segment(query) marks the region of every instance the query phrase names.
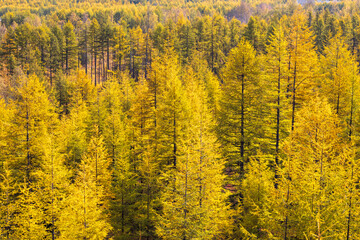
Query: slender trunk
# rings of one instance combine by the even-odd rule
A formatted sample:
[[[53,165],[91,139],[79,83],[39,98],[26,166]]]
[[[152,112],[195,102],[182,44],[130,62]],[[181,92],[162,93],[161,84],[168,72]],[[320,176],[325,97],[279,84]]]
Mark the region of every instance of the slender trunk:
[[[155,110],[154,119],[154,135],[155,141],[154,152],[155,158],[157,155],[157,83],[156,72],[155,70],[155,74],[154,89],[154,106]]]
[[[184,199],[184,230],[184,234],[183,239],[186,240],[186,236],[187,220],[187,196],[188,180],[188,165],[189,157],[189,153],[187,153],[186,163],[185,176],[185,182]]]
[[[84,31],[86,31],[85,34],[85,44],[84,42],[85,46],[85,72],[87,76],[88,70],[88,50],[87,35],[87,29]]]
[[[4,165],[6,168],[6,173],[4,174],[8,175],[6,177],[6,223],[5,221],[6,226],[5,229],[6,235],[6,239],[9,240],[10,235],[9,234],[9,229],[6,229],[9,225],[10,217],[10,211],[9,207],[10,203],[9,194],[10,196],[9,190],[10,186],[9,181],[9,174],[7,174],[8,168],[7,162],[5,162]]]
[[[107,69],[105,77],[105,80],[107,80],[107,71],[110,70],[110,40],[108,37],[107,42]]]
[[[97,84],[97,56],[95,52],[94,55],[94,68],[95,82],[95,87]]]
[[[286,92],[287,92],[286,97],[289,98],[290,96],[289,92],[291,91],[291,83],[290,74],[288,74],[288,80]],[[291,54],[289,54],[288,67],[288,72],[290,72],[291,68]]]
[[[340,97],[340,84],[341,86],[340,80],[338,74],[338,57],[339,59],[338,55],[339,51],[337,48],[336,59],[336,68],[335,66],[336,75],[335,75],[338,81],[337,97],[336,108],[336,114],[339,114]]]
[[[285,207],[286,211],[289,209],[290,190],[290,180],[291,182],[290,173],[290,157],[288,160],[288,164],[287,169],[288,167],[287,173],[288,177],[287,175],[288,180],[287,187],[287,194],[286,198]],[[285,215],[284,232],[284,240],[287,240],[288,226],[288,222],[289,214],[286,212]]]
[[[211,66],[213,73],[214,71],[214,42],[213,44],[214,39],[212,38],[214,38],[213,33],[213,23],[214,19],[212,22],[212,26],[210,27],[212,27],[211,32]]]
[[[53,154],[51,157],[52,166],[51,173],[51,179],[52,177],[51,184],[51,192],[52,200],[51,198],[52,212],[52,227],[51,232],[52,236],[52,240],[55,240],[55,225],[54,208],[54,165]]]
[[[287,240],[288,224],[288,214],[286,213],[285,221],[284,232],[284,240]],[[285,206],[286,210],[287,209],[290,207],[288,206],[290,191],[290,187],[288,183],[287,196]]]
[[[91,67],[90,71],[91,71],[90,75],[91,73],[91,80],[93,80],[93,54],[91,54],[91,55],[90,62],[91,60],[90,64],[91,66],[89,67]]]
[[[98,156],[97,151],[96,149],[95,162],[95,188],[97,188],[98,184]]]
[[[30,129],[29,122],[29,110],[27,105],[26,110],[26,139],[27,157],[27,170],[26,174],[27,180],[26,178],[27,185],[29,188],[30,178],[30,168],[31,164],[30,147],[30,138],[29,127]]]
[[[66,49],[66,54],[65,58],[66,66],[66,73],[68,74],[69,67],[68,62],[68,58],[69,50],[67,46]]]
[[[351,142],[352,136],[352,130],[353,118],[354,102],[354,85],[352,82],[352,86],[351,101],[350,112],[349,127],[349,138]]]
[[[148,41],[148,34],[147,32],[146,38],[146,42],[145,57],[145,70],[144,68],[145,72],[145,79],[147,79],[147,75],[148,67],[147,68],[148,60],[148,47],[149,49],[148,43],[149,39]]]
[[[243,73],[241,76],[241,121],[240,132],[241,136],[240,151],[241,156],[240,163],[240,175],[242,175],[244,170],[244,149],[245,145],[244,126],[244,108],[245,102],[244,97],[245,79],[244,79],[245,77]],[[242,63],[242,68],[244,72],[245,66],[245,61],[243,56]]]
[[[203,150],[202,132],[202,126],[200,129],[200,153],[199,170],[199,206],[202,207],[202,190],[203,192],[202,185],[202,171],[203,171],[202,167],[204,155]],[[202,125],[202,117],[201,119],[201,127]]]
[[[119,60],[118,67],[119,71],[121,71],[121,64],[122,58],[123,57],[119,56]]]
[[[133,79],[135,79],[135,53],[133,53],[132,60],[132,64],[133,68],[132,75]]]
[[[147,223],[146,227],[147,231],[147,239],[149,239],[150,232],[150,228],[149,224],[150,220],[150,212],[151,196],[151,190],[149,180],[148,178],[147,185]]]
[[[176,114],[174,110],[173,129],[173,165],[175,169],[176,167],[176,163],[177,165],[176,159],[177,161],[176,153],[177,149],[176,138]]]
[[[86,171],[85,162],[83,165],[83,169],[84,173],[83,178],[84,191],[83,200],[83,215],[84,223],[83,221],[84,229],[84,233],[83,231],[84,239],[86,239],[86,230],[87,226],[86,217]]]
[[[52,57],[53,59],[52,51],[50,51],[49,61],[49,65],[48,68],[49,66],[49,70],[50,84],[52,88]]]
[[[279,152],[280,132],[280,103],[281,83],[281,65],[280,48],[279,51],[279,61],[278,74],[277,93],[277,103],[276,128],[276,138],[275,151],[276,149],[275,162],[276,166],[275,167],[275,187],[277,190],[278,186],[277,180],[279,177],[279,176],[277,172],[277,168],[279,164]]]
[[[106,71],[105,62],[105,58],[104,47],[102,47],[102,70],[103,72],[101,81],[103,82],[106,78]]]
[[[121,232],[124,233],[124,226],[125,222],[124,224],[125,219],[124,212],[124,206],[125,208],[124,203],[124,183],[122,179],[122,187],[121,202],[122,209],[121,212]]]
[[[348,218],[347,225],[347,231],[346,240],[350,240],[350,235],[351,223],[352,211],[351,213],[352,207],[352,188],[350,188],[349,206]],[[351,170],[351,183],[352,185],[353,177],[353,165],[352,163]]]
[[[295,114],[296,98],[296,72],[297,74],[296,69],[296,60],[295,62],[294,71],[293,86],[293,90],[292,107],[292,117],[291,128],[292,132],[294,130]]]
[[[297,75],[297,45],[298,37],[296,33],[295,43],[295,47],[294,62],[294,70],[293,75],[294,73],[293,80],[293,91],[292,108],[292,115],[291,128],[292,132],[294,129],[295,115],[296,97],[296,91],[297,86],[296,88]]]

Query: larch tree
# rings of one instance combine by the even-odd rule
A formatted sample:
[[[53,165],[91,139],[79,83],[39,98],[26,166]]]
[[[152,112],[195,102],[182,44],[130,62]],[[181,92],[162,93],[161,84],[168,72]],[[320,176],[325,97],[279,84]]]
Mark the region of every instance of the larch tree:
[[[235,229],[234,238],[267,239],[276,239],[276,237],[280,236],[280,232],[282,231],[280,223],[282,219],[277,210],[279,200],[278,197],[279,195],[276,190],[274,185],[275,175],[273,169],[270,168],[271,164],[268,163],[273,161],[264,155],[259,154],[258,156],[251,157],[248,165],[247,163],[244,179],[241,187],[243,195],[244,196],[240,210],[241,217],[239,220],[239,227]]]
[[[63,200],[72,192],[69,192],[70,186],[70,172],[65,165],[65,158],[64,154],[60,152],[63,143],[58,141],[64,139],[58,129],[50,134],[49,139],[50,137],[49,145],[46,152],[45,158],[46,160],[41,164],[41,168],[36,173],[36,175],[39,180],[39,195],[38,197],[42,204],[44,211],[44,224],[47,228],[47,231],[50,232],[51,238],[53,240],[58,238],[60,234],[58,226],[59,219],[64,208]]]
[[[310,29],[306,26],[306,22],[303,16],[296,13],[290,20],[290,33],[288,41],[290,54],[289,61],[289,72],[288,85],[292,103],[291,126],[291,130],[294,130],[296,111],[302,104],[307,101],[316,87],[319,76],[318,58],[317,57],[314,46],[312,33]]]
[[[95,86],[99,83],[98,68],[97,66],[98,62],[97,58],[98,58],[99,51],[99,47],[100,37],[99,36],[100,26],[95,17],[90,24],[89,33],[90,41],[91,61],[91,78],[94,79]],[[94,78],[93,76],[94,74]]]
[[[176,162],[178,154],[178,143],[182,140],[185,127],[184,123],[185,115],[185,96],[184,88],[180,79],[178,60],[175,55],[171,50],[167,50],[163,55],[154,60],[152,67],[153,69],[150,75],[150,90],[154,112],[153,116],[154,126],[154,137],[156,156],[159,162],[160,170],[165,170],[166,166],[168,166],[176,168]]]
[[[12,159],[11,164],[14,169],[17,169],[16,174],[18,180],[22,182],[25,178],[27,183],[36,181],[34,174],[37,168],[39,168],[44,159],[47,146],[49,146],[49,133],[53,130],[56,118],[55,109],[51,102],[43,84],[40,81],[35,75],[32,75],[27,78],[23,79],[22,84],[15,92],[16,99],[13,103],[15,108],[14,117],[11,127],[11,142],[9,147],[11,150]]]
[[[17,46],[15,40],[15,32],[13,28],[9,28],[6,32],[6,33],[2,40],[1,49],[2,62],[6,67],[8,71],[10,74],[14,73],[14,70],[16,66],[16,61],[15,56],[17,48]]]
[[[329,45],[326,46],[324,50],[324,55],[321,60],[322,66],[322,70],[325,76],[321,84],[321,91],[328,100],[337,115],[344,125],[347,125],[347,134],[350,134],[350,129],[354,119],[355,102],[354,100],[358,98],[358,91],[356,90],[358,83],[358,77],[356,76],[357,66],[355,58],[351,54],[348,47],[338,34],[329,40]]]
[[[65,206],[61,213],[58,223],[58,227],[60,231],[60,235],[59,239],[67,239],[71,238],[84,239],[102,239],[106,238],[111,228],[108,218],[107,210],[110,196],[111,173],[109,167],[110,161],[108,161],[107,155],[101,135],[98,134],[91,139],[87,150],[82,159],[78,173],[72,186],[71,193],[63,201]]]
[[[74,31],[74,27],[70,21],[69,21],[64,25],[63,29],[64,39],[64,52],[63,52],[65,60],[65,71],[68,75],[70,70],[76,69],[77,65],[78,53],[78,45],[76,36]]]
[[[91,79],[82,71],[79,71],[78,74],[67,79],[67,83],[69,86],[69,97],[67,107],[69,114],[64,117],[61,122],[61,128],[64,134],[64,139],[62,147],[59,151],[65,154],[65,164],[72,170],[76,169],[80,163],[83,154],[86,150],[88,141],[90,139],[93,132],[92,120],[90,114],[90,106],[95,105],[96,97],[96,92],[94,87],[91,83]]]
[[[138,79],[140,73],[143,69],[142,62],[142,58],[144,51],[144,35],[141,28],[137,27],[138,28],[130,29],[129,32],[129,64],[130,74],[133,79]]]
[[[116,69],[122,72],[125,59],[125,58],[129,53],[128,54],[129,49],[128,40],[126,33],[125,27],[122,25],[120,25],[116,27],[114,37],[113,35],[114,47],[113,46],[115,57],[114,62],[116,63],[115,68]]]
[[[17,205],[17,209],[18,213],[15,218],[17,229],[15,230],[16,238],[38,239],[49,235],[45,225],[45,202],[41,198],[43,189],[41,185],[43,179],[37,174],[44,169],[41,168],[48,162],[47,154],[50,148],[51,150],[50,135],[56,128],[56,118],[55,109],[50,100],[50,98],[46,91],[44,86],[34,74],[23,80],[22,85],[15,92],[16,100],[11,104],[15,104],[14,117],[12,121],[9,147],[10,151],[10,165],[13,170],[15,179],[19,182]]]
[[[267,45],[266,70],[266,79],[268,79],[267,89],[268,89],[267,95],[269,99],[266,101],[270,103],[270,108],[271,108],[269,121],[271,122],[270,138],[272,139],[272,147],[273,151],[271,152],[274,156],[274,166],[279,166],[280,143],[289,132],[289,111],[290,103],[287,97],[288,75],[288,58],[287,43],[284,36],[283,23],[281,22],[273,29],[273,33],[269,39],[269,44]],[[276,173],[275,177],[278,177]]]
[[[20,195],[16,203],[18,213],[15,217],[14,221],[15,225],[13,238],[18,239],[27,239],[31,240],[40,239],[45,239],[50,237],[49,231],[47,231],[44,221],[46,217],[45,215],[43,202],[39,198],[41,194],[41,190],[36,183],[32,184],[30,188],[28,183],[25,181],[21,184],[19,184],[19,191]]]
[[[129,237],[132,233],[136,232],[138,226],[134,223],[135,216],[138,212],[135,208],[135,203],[137,200],[137,177],[136,173],[138,168],[138,162],[134,156],[134,151],[133,136],[130,120],[130,110],[132,102],[133,94],[131,82],[128,76],[122,75],[121,79],[111,78],[104,84],[104,89],[100,96],[100,106],[105,110],[104,117],[103,132],[104,140],[108,155],[110,159],[110,165],[113,170],[111,185],[111,190],[113,195],[109,203],[109,209],[111,225],[114,229],[114,235],[115,239],[121,239]]]
[[[139,163],[138,170],[138,178],[140,182],[138,191],[139,199],[136,204],[137,208],[140,210],[137,218],[139,226],[139,235],[143,236],[149,239],[155,236],[155,229],[156,213],[160,207],[160,203],[159,194],[161,189],[160,178],[159,163],[156,158],[156,151],[154,148],[154,129],[152,97],[148,84],[145,78],[141,78],[136,85],[134,101],[131,108],[132,118],[132,127],[134,134],[135,146],[134,144],[135,157]]]
[[[284,239],[289,239],[295,236],[303,235],[308,238],[322,239],[330,237],[339,238],[342,233],[346,231],[346,224],[347,212],[342,212],[348,203],[347,199],[348,191],[342,186],[347,180],[345,164],[351,157],[349,153],[349,146],[340,138],[341,129],[337,118],[327,101],[318,97],[314,97],[297,114],[298,120],[295,125],[295,129],[284,143],[283,150],[286,155],[282,177],[279,186],[279,190],[284,200],[283,208],[278,209],[283,213],[283,234]]]
[[[242,178],[244,173],[244,166],[250,156],[254,153],[254,149],[256,145],[256,139],[253,134],[260,129],[256,125],[258,114],[255,109],[257,102],[260,98],[258,94],[260,87],[260,74],[259,61],[256,57],[256,52],[249,42],[242,40],[230,53],[227,63],[224,68],[223,77],[224,82],[222,96],[220,103],[220,111],[218,131],[218,135],[222,145],[223,151],[223,156],[226,160],[235,181],[233,184],[240,186],[239,178]]]
[[[9,153],[8,142],[9,141],[8,137],[9,133],[8,131],[12,117],[13,111],[6,105],[5,101],[1,99],[0,102],[0,167],[1,165],[0,174],[0,224],[1,226],[0,231],[0,235],[2,239],[11,239],[13,235],[14,214],[16,209],[15,200],[15,195],[17,191],[17,186],[15,180],[13,176],[13,171],[9,164],[11,161]]]
[[[191,71],[188,71],[184,77],[186,78],[187,98],[187,106],[193,106],[192,110],[188,109],[188,116],[186,120],[189,127],[185,131],[186,138],[183,138],[179,143],[178,150],[181,154],[177,157],[177,165],[163,174],[165,180],[167,184],[162,194],[163,211],[159,215],[159,221],[156,229],[159,236],[169,239],[192,239],[197,238],[201,239],[222,238],[231,231],[231,213],[225,201],[228,195],[223,189],[223,184],[224,176],[222,172],[224,162],[219,158],[216,141],[212,126],[212,115],[208,113],[207,108],[206,94],[203,83],[196,81]]]

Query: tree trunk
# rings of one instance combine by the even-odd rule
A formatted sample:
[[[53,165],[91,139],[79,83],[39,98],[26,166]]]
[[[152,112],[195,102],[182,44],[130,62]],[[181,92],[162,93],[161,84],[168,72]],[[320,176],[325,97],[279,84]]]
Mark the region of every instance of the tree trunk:
[[[241,76],[241,119],[240,132],[241,136],[240,149],[241,158],[240,163],[240,175],[242,175],[244,170],[244,149],[245,145],[244,126],[244,108],[245,102],[244,97],[245,79],[244,79],[245,77],[243,73]],[[243,56],[242,63],[242,68],[244,71],[245,65],[245,61]]]

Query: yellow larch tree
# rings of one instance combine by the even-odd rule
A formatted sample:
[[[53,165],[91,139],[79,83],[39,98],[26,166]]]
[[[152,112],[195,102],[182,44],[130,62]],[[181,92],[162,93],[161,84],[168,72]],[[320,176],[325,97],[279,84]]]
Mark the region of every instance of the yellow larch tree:
[[[304,16],[299,13],[295,13],[290,19],[290,31],[288,39],[289,57],[289,65],[288,90],[290,93],[292,107],[291,120],[291,129],[294,129],[295,118],[297,109],[313,95],[313,91],[317,88],[319,76],[319,64],[314,45],[314,38],[310,29],[306,24]]]
[[[8,239],[12,238],[13,230],[14,218],[14,214],[16,209],[15,202],[15,197],[17,186],[15,180],[13,176],[13,170],[9,164],[11,162],[8,145],[9,127],[10,126],[13,112],[13,110],[9,108],[3,99],[0,99],[0,167],[1,165],[0,174],[0,234],[1,238]]]
[[[344,184],[347,180],[345,163],[351,159],[351,154],[349,154],[349,146],[340,137],[341,130],[338,119],[325,99],[314,97],[297,113],[298,120],[295,124],[295,129],[284,143],[283,149],[286,156],[282,177],[279,186],[279,190],[284,203],[283,207],[278,210],[283,213],[283,234],[284,239],[289,239],[295,236],[304,236],[307,238],[323,239],[331,237],[337,238],[341,236],[341,231],[345,231],[346,221],[347,214],[342,211],[348,205],[347,201],[348,191],[344,188]]]
[[[74,183],[71,189],[71,193],[63,200],[64,208],[59,218],[58,227],[60,231],[60,235],[59,239],[67,239],[71,238],[80,239],[104,239],[108,234],[111,229],[108,216],[107,209],[109,205],[111,178],[111,172],[109,168],[110,163],[103,141],[102,137],[99,133],[91,139],[87,150],[83,157]]]
[[[221,239],[231,232],[231,212],[225,201],[229,194],[223,190],[224,178],[223,172],[224,162],[219,158],[218,147],[213,130],[213,122],[211,113],[208,112],[207,105],[207,97],[203,83],[196,82],[191,69],[185,74],[187,94],[187,106],[192,106],[191,111],[188,107],[187,127],[185,134],[187,136],[180,141],[178,147],[181,154],[177,158],[176,166],[163,174],[165,180],[167,184],[162,194],[163,211],[159,216],[158,224],[156,229],[159,236],[169,239],[210,239],[214,238]]]
[[[287,135],[289,131],[289,121],[288,121],[290,106],[290,102],[287,96],[288,79],[289,75],[288,68],[288,62],[289,56],[287,48],[287,42],[284,36],[284,26],[283,20],[281,20],[273,29],[273,33],[270,37],[269,42],[267,46],[266,67],[267,72],[265,77],[266,81],[264,86],[268,90],[267,94],[269,106],[271,110],[269,120],[271,124],[270,129],[270,139],[272,139],[272,143],[271,152],[274,156],[274,167],[279,166],[280,143]],[[275,178],[279,177],[276,173]]]
[[[354,103],[353,99],[358,96],[352,96],[358,92],[354,89],[357,84],[357,78],[354,74],[355,59],[351,54],[348,47],[338,34],[333,37],[330,39],[329,43],[324,50],[324,55],[321,59],[322,66],[322,70],[325,76],[321,84],[321,90],[325,97],[328,99],[336,114],[338,114],[340,120],[342,120],[343,124],[348,125],[350,121],[353,121],[351,114],[354,109]],[[356,82],[353,83],[354,77]],[[349,133],[348,129],[347,133]]]

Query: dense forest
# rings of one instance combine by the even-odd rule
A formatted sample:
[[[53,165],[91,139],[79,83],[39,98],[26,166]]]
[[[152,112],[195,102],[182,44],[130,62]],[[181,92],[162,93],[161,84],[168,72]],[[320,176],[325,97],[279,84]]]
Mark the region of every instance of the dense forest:
[[[195,239],[360,239],[360,1],[329,1],[259,0],[166,1],[161,0],[0,0],[0,239],[14,240],[67,239],[142,239],[188,240]]]

